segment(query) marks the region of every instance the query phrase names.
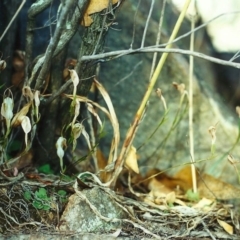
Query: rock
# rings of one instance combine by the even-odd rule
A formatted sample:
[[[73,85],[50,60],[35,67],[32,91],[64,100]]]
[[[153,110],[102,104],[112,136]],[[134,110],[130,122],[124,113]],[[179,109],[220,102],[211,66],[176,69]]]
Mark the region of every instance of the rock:
[[[157,127],[164,114],[163,106],[156,94],[153,92],[149,101],[145,117],[139,128],[134,141],[134,145],[138,150],[140,170],[143,173],[154,167],[162,169],[167,169],[172,168],[170,172],[176,172],[179,165],[190,162],[191,158],[189,151],[189,132],[188,113],[187,109],[178,125],[172,131],[171,128],[179,108],[180,95],[172,86],[172,82],[184,83],[188,91],[188,76],[189,68],[187,56],[183,56],[178,54],[170,54],[155,86],[161,88],[169,110],[166,121],[149,141],[142,148],[138,149],[146,140]],[[195,59],[194,66],[194,85],[193,89],[194,95],[193,103],[194,107],[194,135],[195,161],[199,162],[198,166],[205,169],[206,172],[229,182],[235,182],[237,178],[237,174],[232,174],[233,168],[227,161],[226,156],[234,145],[237,138],[238,132],[237,122],[238,116],[232,112],[216,90],[216,85],[222,84],[216,81],[214,70],[212,64],[205,60],[199,59]],[[151,64],[152,54],[137,54],[129,56],[125,56],[102,64],[99,81],[105,86],[110,95],[118,117],[121,131],[121,142],[122,142],[138,108],[148,85]],[[136,7],[132,1],[125,1],[121,8],[117,18],[119,31],[111,30],[106,41],[106,51],[110,51],[122,49],[129,49],[132,39],[133,29],[129,21],[133,24]],[[147,15],[143,13],[148,11],[149,7],[145,1],[136,16],[134,44],[135,48],[140,46]],[[172,19],[176,19],[176,15],[168,5],[166,12],[166,21],[163,29],[162,38],[162,42],[166,43],[173,28],[172,23]],[[146,39],[145,46],[154,45],[158,26],[154,20],[151,20],[149,26]],[[211,55],[211,48],[206,41],[198,42],[204,32],[198,32],[196,38],[196,51]],[[216,151],[213,157],[211,154],[211,136],[208,131],[209,127],[216,125],[217,130]],[[104,152],[107,153],[110,145],[111,127],[108,121],[105,125],[105,130],[108,134],[106,138],[101,139]],[[189,49],[189,41],[187,39],[176,43],[174,47],[180,46]],[[239,156],[239,146],[236,146],[231,152],[237,159]],[[189,22],[185,21],[182,28],[185,32],[190,30]],[[159,14],[160,3],[156,3],[155,9]],[[102,100],[100,104],[104,104]]]
[[[75,193],[70,197],[67,205],[60,220],[60,225],[59,230],[64,231],[73,231],[79,233],[85,233],[92,232],[90,233],[101,232],[107,232],[111,230],[115,230],[121,227],[121,221],[111,221],[107,222],[96,215],[86,202],[86,201],[82,199]],[[125,215],[123,211],[104,191],[96,187],[89,190],[83,190],[82,193],[95,208],[100,212],[102,216],[112,219],[122,219]]]

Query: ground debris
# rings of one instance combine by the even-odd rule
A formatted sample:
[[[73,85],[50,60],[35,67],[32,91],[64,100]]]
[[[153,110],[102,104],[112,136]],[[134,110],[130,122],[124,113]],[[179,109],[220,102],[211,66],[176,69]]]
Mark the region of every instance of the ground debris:
[[[155,205],[151,205],[138,199],[127,198],[106,187],[96,185],[89,189],[80,190],[78,189],[74,195],[68,194],[75,198],[79,198],[79,202],[75,202],[74,211],[78,212],[76,204],[89,210],[79,212],[85,220],[85,224],[90,226],[96,221],[102,221],[106,224],[111,224],[111,229],[102,228],[103,225],[98,229],[89,228],[89,231],[82,231],[82,222],[78,221],[74,223],[75,229],[69,225],[67,230],[61,229],[61,225],[67,224],[65,223],[63,211],[68,208],[56,194],[56,187],[47,186],[46,193],[50,202],[50,208],[46,210],[38,209],[34,208],[32,202],[26,200],[26,191],[29,190],[34,193],[39,192],[39,187],[29,185],[20,183],[17,183],[12,186],[5,187],[0,189],[1,204],[0,225],[1,235],[10,239],[14,239],[14,236],[20,236],[26,234],[30,234],[32,240],[35,236],[39,239],[61,239],[64,235],[64,239],[79,239],[80,235],[84,239],[99,239],[98,236],[104,236],[104,239],[113,239],[117,238],[122,239],[183,239],[239,239],[240,232],[239,227],[239,216],[232,206],[217,202],[210,210],[206,212],[187,206],[181,206],[177,205],[169,207],[166,205],[164,210],[162,206]],[[218,220],[225,223],[233,228],[233,234],[228,233],[220,224]],[[116,212],[121,213],[114,216],[107,211],[111,206],[115,206]],[[92,214],[92,218],[83,214]]]

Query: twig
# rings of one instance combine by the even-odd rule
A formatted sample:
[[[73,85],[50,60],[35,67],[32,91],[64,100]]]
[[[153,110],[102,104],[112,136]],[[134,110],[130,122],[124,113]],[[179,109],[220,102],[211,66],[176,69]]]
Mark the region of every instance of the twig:
[[[197,184],[196,171],[194,163],[195,162],[194,151],[194,142],[193,123],[193,85],[194,65],[194,60],[193,56],[190,56],[189,59],[189,95],[188,93],[189,101],[189,144],[190,152],[191,170],[192,180],[193,192],[196,193],[197,193]],[[197,18],[197,14],[195,13],[195,14],[191,16],[191,29],[192,31],[195,27],[195,23]],[[190,50],[193,51],[194,49],[194,38],[195,36],[193,31],[190,38]],[[192,4],[193,10],[195,12],[195,0],[194,0]]]
[[[131,76],[133,75],[133,74],[140,65],[142,65],[143,61],[138,62],[134,67],[133,67],[131,72],[129,73],[124,77],[117,82],[114,86],[115,87],[123,82]]]
[[[161,37],[161,32],[163,21],[165,9],[166,3],[167,0],[163,0],[162,8],[160,16],[158,28],[158,32],[156,41],[156,45],[159,45]],[[157,56],[157,52],[154,52],[153,58],[152,61],[152,65],[150,75],[149,81],[150,80],[153,74],[156,64]]]
[[[38,1],[37,3],[31,5],[31,6],[28,12],[28,19],[27,24],[26,39],[25,58],[25,79],[24,83],[25,85],[29,86],[30,83],[28,79],[29,77],[29,66],[32,62],[33,42],[33,32],[35,28],[35,18],[40,12],[44,10],[51,4],[52,0],[47,0],[43,2]]]
[[[68,89],[68,87],[73,83],[71,82],[73,81],[69,80],[55,93],[53,93],[51,97],[45,101],[41,102],[41,106],[45,106],[49,104],[56,98],[61,95],[64,91]]]
[[[155,2],[155,0],[152,0],[151,3],[151,4],[148,16],[146,22],[144,30],[141,44],[141,48],[145,47],[144,46],[146,35],[149,24],[149,23],[152,13]]]
[[[138,0],[138,4],[136,8],[136,11],[134,17],[134,23],[133,27],[132,40],[130,45],[130,49],[134,48],[133,47],[135,36],[136,23],[136,19],[139,8],[141,1],[142,0]]]
[[[44,80],[45,79],[50,67],[50,62],[53,56],[55,50],[57,46],[63,30],[65,25],[66,25],[67,19],[70,9],[76,7],[76,1],[70,0],[72,1],[66,1],[65,6],[63,7],[61,16],[57,24],[55,32],[53,38],[51,38],[45,54],[45,58],[40,72],[36,82],[35,88],[36,90],[39,89]]]
[[[167,49],[163,48],[159,48],[156,46],[150,46],[148,47],[147,47],[135,49],[121,50],[104,53],[95,55],[87,56],[83,56],[80,61],[86,61],[93,60],[102,59],[102,62],[108,61],[114,58],[118,58],[126,55],[143,53],[144,52],[146,53],[151,52],[170,53],[174,53],[187,55],[191,55],[195,57],[201,58],[222,65],[234,67],[240,69],[240,63],[231,62],[219,59],[219,58],[212,57],[202,53],[198,52],[193,52],[188,50],[184,50],[175,48],[169,48]],[[107,61],[103,59],[108,58]]]
[[[13,22],[21,10],[26,1],[27,0],[23,0],[16,12],[9,23],[6,28],[2,34],[0,38],[0,42],[1,42],[3,38],[11,26]]]
[[[212,240],[216,240],[216,239],[208,228],[204,221],[203,220],[199,221],[201,222],[203,226],[206,231],[210,236],[212,239]]]

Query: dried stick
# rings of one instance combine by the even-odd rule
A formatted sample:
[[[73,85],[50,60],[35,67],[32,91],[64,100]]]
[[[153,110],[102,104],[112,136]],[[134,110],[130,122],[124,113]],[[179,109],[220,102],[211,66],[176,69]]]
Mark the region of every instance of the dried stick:
[[[190,56],[189,59],[189,95],[188,93],[189,101],[189,142],[190,154],[191,170],[192,178],[193,192],[196,193],[197,193],[197,182],[196,171],[194,163],[195,162],[194,151],[194,141],[193,122],[193,85],[194,65],[194,60],[193,56]],[[194,15],[191,16],[191,29],[192,31],[195,27],[195,23],[197,18],[197,15],[195,9],[195,0],[193,2],[192,8],[193,8]],[[194,49],[194,42],[195,36],[193,31],[190,37],[190,50],[193,51]]]
[[[33,33],[35,26],[35,18],[38,14],[44,10],[51,4],[52,0],[47,0],[43,2],[39,1],[31,6],[28,12],[28,18],[26,35],[26,39],[25,58],[25,79],[24,84],[25,86],[29,86],[30,83],[29,78],[29,66],[32,62],[33,42]]]
[[[146,35],[149,24],[150,19],[152,14],[153,8],[155,1],[156,0],[152,0],[151,3],[150,9],[149,12],[145,26],[144,30],[141,44],[141,48],[145,47],[144,46]]]
[[[212,57],[202,53],[198,52],[196,52],[174,48],[167,48],[169,49],[163,48],[158,48],[158,46],[149,46],[151,47],[147,47],[135,49],[121,50],[104,53],[95,55],[87,56],[83,56],[80,61],[85,61],[101,59],[102,62],[108,61],[114,58],[115,59],[126,55],[143,53],[143,52],[147,53],[150,52],[171,53],[175,53],[180,54],[189,55],[203,59],[207,60],[208,61],[227,66],[229,66],[240,69],[240,63],[238,63],[222,60],[218,58]]]
[[[44,80],[45,79],[50,68],[50,62],[53,56],[55,50],[57,46],[61,36],[62,32],[67,21],[67,19],[70,9],[76,7],[77,3],[76,5],[77,2],[73,0],[68,0],[70,1],[66,1],[65,5],[62,9],[62,13],[58,22],[57,23],[56,29],[54,35],[52,39],[50,39],[50,42],[48,46],[45,54],[45,58],[40,72],[36,82],[35,89],[39,89]]]
[[[130,49],[134,48],[133,47],[135,36],[136,23],[136,19],[139,8],[141,1],[142,0],[138,0],[138,3],[134,17],[134,21],[133,25],[134,23],[133,27],[132,40],[130,45]]]
[[[0,38],[0,42],[1,42],[3,38],[11,26],[13,22],[21,10],[26,1],[27,0],[23,0],[16,12],[9,23],[6,28],[2,34]]]
[[[160,16],[158,28],[158,32],[156,41],[156,45],[159,45],[161,37],[161,31],[163,22],[164,14],[166,5],[166,1],[168,0],[163,0],[162,8]],[[150,80],[153,74],[156,64],[157,56],[157,52],[155,52],[153,56],[151,69],[150,76],[149,80]]]

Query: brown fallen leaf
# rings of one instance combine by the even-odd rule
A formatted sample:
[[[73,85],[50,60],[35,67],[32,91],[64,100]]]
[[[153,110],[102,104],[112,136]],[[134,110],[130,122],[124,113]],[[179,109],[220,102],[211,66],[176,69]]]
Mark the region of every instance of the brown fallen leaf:
[[[233,234],[233,227],[224,221],[217,219],[217,220],[219,224],[225,231],[231,235]]]
[[[126,158],[125,165],[127,168],[132,170],[136,173],[139,174],[139,171],[137,159],[137,155],[136,148],[132,146],[131,146],[128,153]]]
[[[146,176],[143,180],[135,180],[135,182],[141,182],[144,186],[150,190],[159,191],[164,193],[168,193],[172,191],[176,191],[177,188],[185,192],[190,189],[192,189],[192,184],[191,167],[190,165],[183,168],[172,177],[167,175],[166,173],[163,173],[159,170],[153,169],[148,172]],[[198,170],[196,174],[197,176],[197,182],[198,192],[201,198],[214,199],[221,199],[223,200],[240,198],[240,189],[232,185],[205,173],[200,173]]]
[[[219,179],[213,177],[213,176],[206,174],[202,174],[202,175],[198,180],[198,191],[200,195],[200,196],[208,198],[215,198],[225,200],[229,199],[233,199],[240,198],[240,189],[228,183],[224,182]]]
[[[92,24],[93,20],[90,15],[94,13],[101,12],[102,10],[107,8],[109,4],[109,0],[90,0],[90,2],[88,6],[84,15],[84,18],[81,24],[84,26],[88,27],[89,26]],[[116,4],[119,0],[112,0],[112,4]]]

